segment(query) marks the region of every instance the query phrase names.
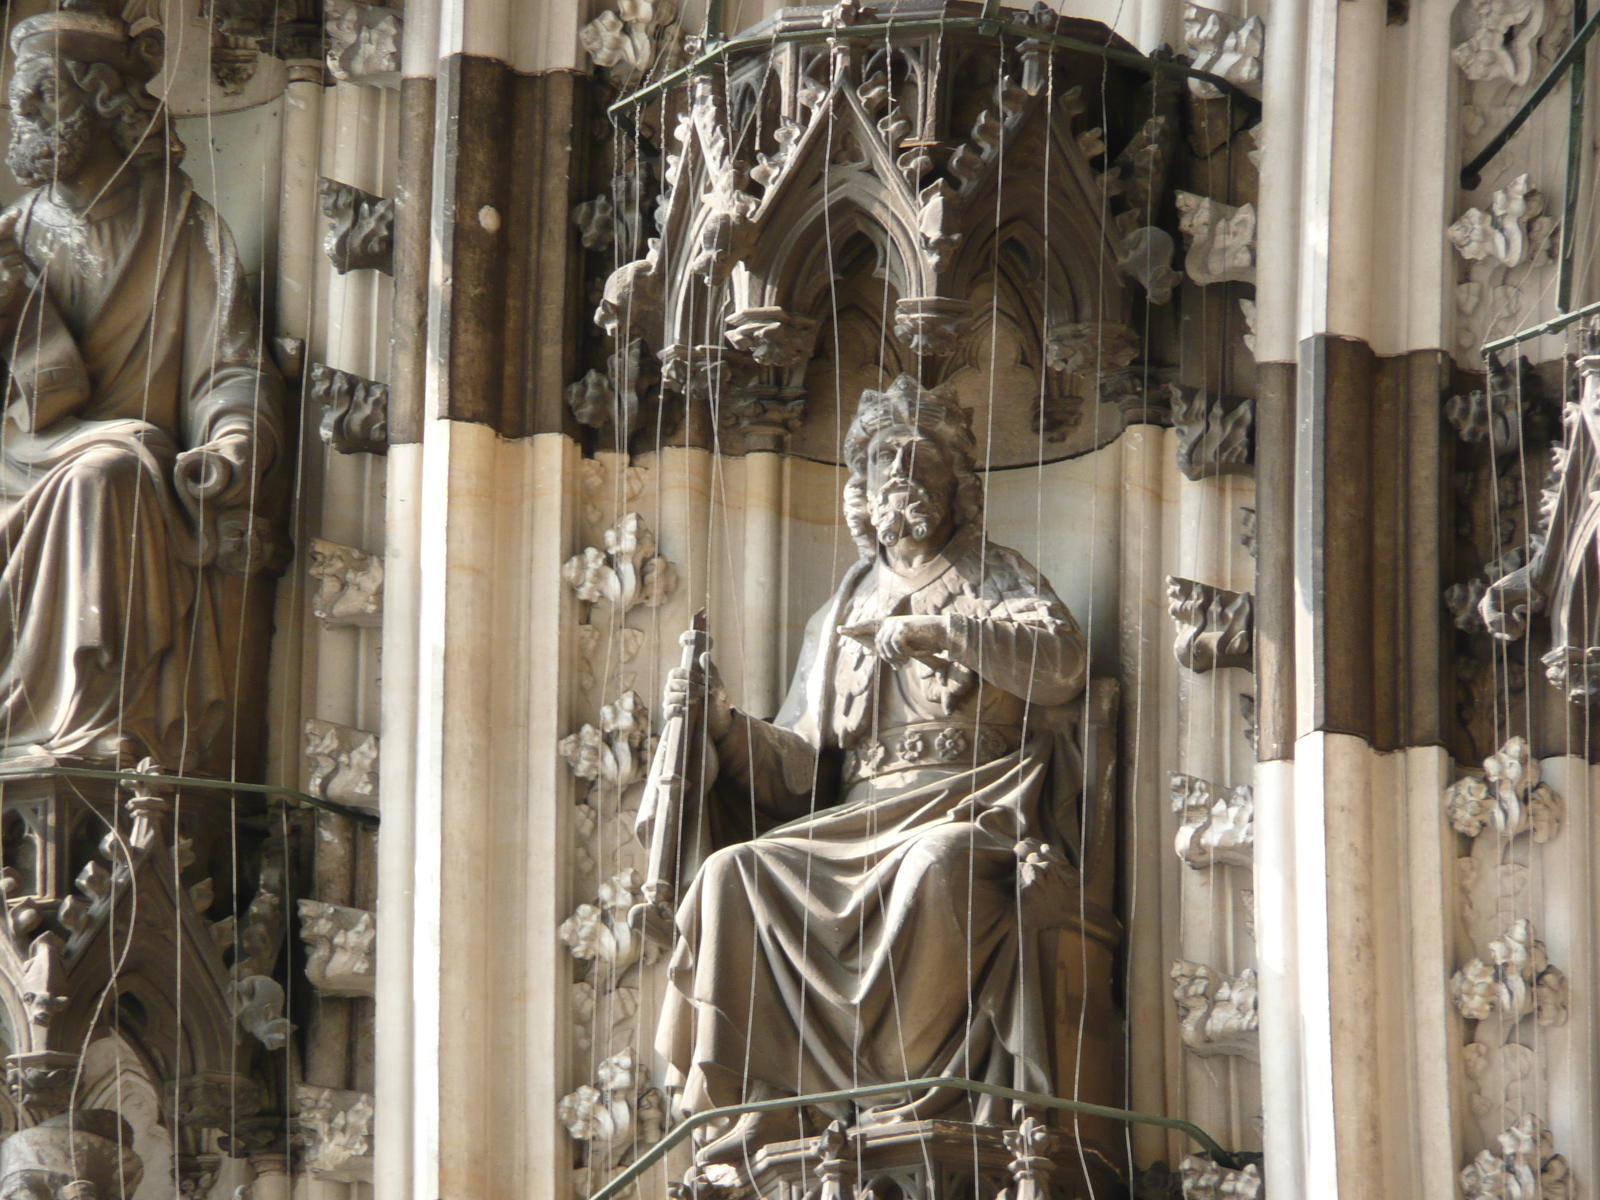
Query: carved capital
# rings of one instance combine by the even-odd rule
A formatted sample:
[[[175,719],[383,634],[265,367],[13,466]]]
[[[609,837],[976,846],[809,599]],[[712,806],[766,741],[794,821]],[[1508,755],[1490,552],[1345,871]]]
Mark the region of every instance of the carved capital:
[[[333,802],[374,811],[378,809],[380,739],[377,734],[313,718],[304,723],[305,752],[310,772],[307,789],[311,794]]]
[[[314,364],[311,371],[311,399],[325,408],[320,428],[322,440],[342,454],[362,452],[384,455],[388,451],[387,410],[389,398],[389,385],[376,382],[321,364]]]
[[[1251,593],[1241,593],[1174,576],[1167,576],[1169,612],[1180,628],[1173,650],[1180,664],[1200,674],[1219,667],[1253,668],[1253,618]]]
[[[369,911],[304,899],[298,902],[302,938],[307,948],[306,976],[321,995],[339,997],[374,996],[376,916]]]
[[[78,1061],[75,1052],[46,1051],[8,1055],[6,1059],[7,1087],[17,1103],[41,1120],[67,1110]]]
[[[817,334],[817,322],[810,318],[790,314],[780,307],[770,306],[741,310],[726,317],[725,338],[733,348],[748,355],[758,366],[785,369],[805,365],[812,356]]]
[[[323,214],[332,219],[332,225],[324,239],[324,250],[337,272],[342,274],[361,269],[375,269],[387,274],[393,274],[393,235],[394,201],[372,195],[360,189],[324,177],[318,180],[318,190]]]
[[[1246,969],[1237,976],[1229,976],[1207,965],[1178,959],[1173,965],[1170,974],[1175,984],[1173,994],[1178,1010],[1182,1041],[1191,1052],[1200,1056],[1233,1055],[1257,1061],[1259,1052],[1257,979],[1254,969]]]
[[[1172,409],[1173,425],[1178,435],[1177,464],[1181,473],[1192,481],[1224,475],[1250,475],[1253,470],[1253,442],[1254,398],[1221,395],[1196,389],[1179,388]]]
[[[1169,775],[1171,809],[1182,820],[1174,841],[1177,856],[1192,868],[1203,869],[1221,863],[1245,867],[1253,866],[1253,794],[1251,786],[1217,787],[1205,780],[1190,775],[1173,772]]]
[[[298,1104],[297,1139],[305,1150],[304,1167],[313,1178],[341,1182],[372,1182],[372,1144],[374,1097],[366,1093],[300,1084],[296,1094]]]
[[[351,0],[325,0],[324,25],[327,40],[326,63],[329,73],[342,82],[398,86],[401,67],[403,14],[397,9]]]
[[[383,557],[326,540],[313,538],[311,542],[309,576],[319,584],[312,602],[313,614],[330,626],[353,626],[376,627],[381,625],[384,570]]]

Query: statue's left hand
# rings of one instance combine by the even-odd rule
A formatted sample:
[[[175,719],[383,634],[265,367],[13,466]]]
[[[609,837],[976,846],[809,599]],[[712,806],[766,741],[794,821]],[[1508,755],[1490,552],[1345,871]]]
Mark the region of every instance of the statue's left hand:
[[[241,498],[247,489],[251,474],[254,452],[253,442],[247,434],[234,432],[223,434],[212,441],[179,454],[174,471],[175,481],[180,490],[193,500],[219,505]]]
[[[896,669],[911,659],[925,659],[946,656],[950,648],[950,632],[948,623],[941,616],[890,616],[877,623],[875,630],[871,624],[840,626],[839,633],[869,644],[878,657]]]

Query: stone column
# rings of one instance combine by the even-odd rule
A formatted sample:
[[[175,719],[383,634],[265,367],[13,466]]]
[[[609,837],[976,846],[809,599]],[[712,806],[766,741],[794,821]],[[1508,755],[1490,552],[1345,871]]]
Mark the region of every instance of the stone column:
[[[749,429],[746,435],[749,450],[745,456],[743,608],[743,707],[755,717],[770,718],[777,713],[783,693],[782,664],[779,659],[779,638],[783,602],[782,559],[784,458],[780,449],[785,433],[782,429]]]

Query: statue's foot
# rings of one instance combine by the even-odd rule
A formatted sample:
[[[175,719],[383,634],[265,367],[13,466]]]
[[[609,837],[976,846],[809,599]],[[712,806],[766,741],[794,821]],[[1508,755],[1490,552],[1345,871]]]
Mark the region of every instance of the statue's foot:
[[[741,1115],[726,1132],[696,1149],[694,1158],[696,1165],[727,1164],[743,1167],[764,1146],[773,1142],[793,1140],[806,1136],[802,1115],[795,1111],[748,1113]]]

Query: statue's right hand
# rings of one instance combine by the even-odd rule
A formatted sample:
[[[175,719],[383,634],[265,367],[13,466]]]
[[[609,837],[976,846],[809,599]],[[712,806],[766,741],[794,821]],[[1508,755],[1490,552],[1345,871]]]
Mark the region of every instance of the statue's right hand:
[[[18,215],[15,211],[0,215],[0,317],[10,319],[15,315],[25,292],[28,267],[14,236]]]
[[[708,732],[715,741],[725,738],[732,730],[733,712],[725,687],[709,654],[700,654],[696,668],[692,670],[681,667],[672,668],[668,673],[664,689],[662,715],[664,720],[687,714],[692,700],[698,710],[702,700],[708,701],[704,707]]]

